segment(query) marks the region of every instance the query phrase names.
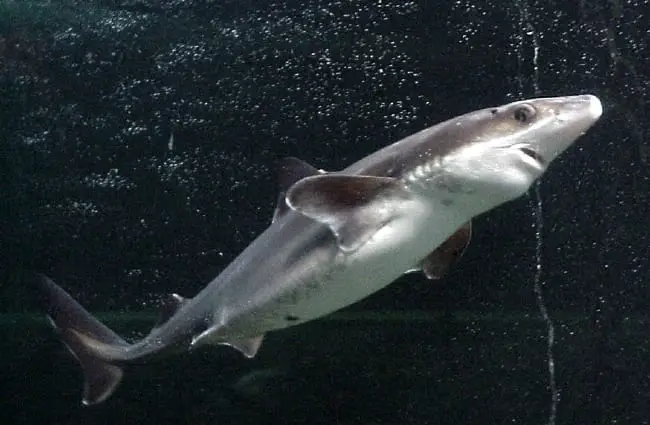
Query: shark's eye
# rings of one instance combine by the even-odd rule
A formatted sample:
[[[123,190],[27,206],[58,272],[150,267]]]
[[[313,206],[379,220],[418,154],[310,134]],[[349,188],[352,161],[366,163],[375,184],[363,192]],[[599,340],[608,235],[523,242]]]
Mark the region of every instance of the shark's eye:
[[[528,104],[523,104],[516,109],[515,110],[513,116],[515,120],[521,123],[528,123],[535,116],[536,112],[535,108]]]

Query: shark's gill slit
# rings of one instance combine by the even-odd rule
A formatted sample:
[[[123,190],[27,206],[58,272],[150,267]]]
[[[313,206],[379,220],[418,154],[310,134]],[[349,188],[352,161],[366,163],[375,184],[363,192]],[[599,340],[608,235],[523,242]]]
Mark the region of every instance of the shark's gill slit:
[[[544,158],[534,150],[530,148],[526,147],[523,147],[519,149],[525,154],[533,159],[543,166],[545,163]]]

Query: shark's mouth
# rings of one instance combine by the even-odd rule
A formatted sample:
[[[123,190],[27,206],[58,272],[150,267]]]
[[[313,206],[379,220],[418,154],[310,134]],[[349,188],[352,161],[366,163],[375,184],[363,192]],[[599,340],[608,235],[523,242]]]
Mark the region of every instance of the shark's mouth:
[[[527,156],[532,159],[542,167],[546,166],[546,162],[543,156],[533,149],[527,146],[522,146],[518,148],[521,152]]]

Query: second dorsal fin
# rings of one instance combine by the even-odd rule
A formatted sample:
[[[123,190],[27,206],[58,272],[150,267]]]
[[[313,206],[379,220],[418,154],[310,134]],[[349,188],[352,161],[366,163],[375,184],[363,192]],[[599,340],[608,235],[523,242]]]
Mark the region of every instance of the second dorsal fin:
[[[189,300],[173,292],[164,299],[160,308],[158,318],[156,323],[152,329],[155,329],[161,326],[169,320],[184,304]]]

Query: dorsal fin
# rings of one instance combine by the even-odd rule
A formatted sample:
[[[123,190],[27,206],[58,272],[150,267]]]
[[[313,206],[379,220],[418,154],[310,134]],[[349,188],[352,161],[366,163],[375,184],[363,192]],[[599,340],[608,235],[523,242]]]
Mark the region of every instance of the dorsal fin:
[[[442,278],[447,272],[453,264],[461,258],[469,243],[472,231],[471,221],[468,221],[431,253],[423,259],[420,265],[421,269],[427,278],[432,280]]]
[[[273,217],[272,223],[286,213],[289,209],[285,200],[286,193],[290,187],[303,178],[325,173],[325,171],[316,168],[306,162],[294,157],[286,157],[281,160],[278,167],[277,180],[278,178],[279,192],[276,207]]]
[[[173,293],[168,295],[161,305],[159,309],[159,313],[157,321],[153,328],[155,329],[161,326],[169,320],[184,304],[189,300],[175,293]]]

